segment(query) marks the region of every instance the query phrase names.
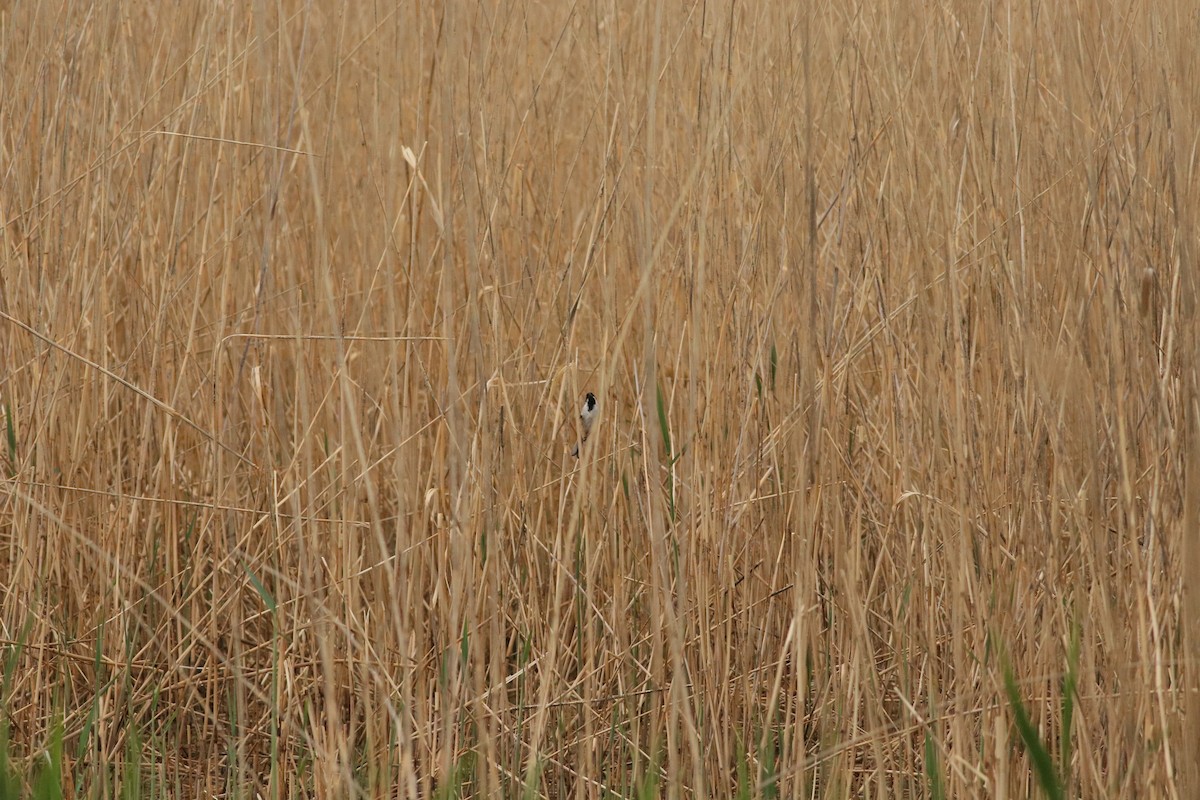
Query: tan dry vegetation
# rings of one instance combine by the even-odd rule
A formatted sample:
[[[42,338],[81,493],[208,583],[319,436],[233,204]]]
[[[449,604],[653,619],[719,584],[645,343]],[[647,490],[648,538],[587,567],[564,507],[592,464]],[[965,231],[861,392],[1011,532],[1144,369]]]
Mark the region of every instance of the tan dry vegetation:
[[[928,797],[984,797],[1026,797],[1038,789],[1002,683],[1006,662],[1054,759],[1063,757],[1063,684],[1073,626],[1081,642],[1067,781],[1077,797],[1196,797],[1196,639],[1181,622],[1199,608],[1183,582],[1200,491],[1185,482],[1195,455],[1192,261],[1196,251],[1197,18],[1189,3],[880,4],[512,2],[286,3],[10,3],[0,14],[1,397],[8,411],[0,531],[6,721],[18,774],[34,764],[61,718],[70,792],[95,797],[136,785],[153,794],[284,797],[368,795],[713,796]],[[580,461],[569,459],[579,401],[591,388],[604,409]]]

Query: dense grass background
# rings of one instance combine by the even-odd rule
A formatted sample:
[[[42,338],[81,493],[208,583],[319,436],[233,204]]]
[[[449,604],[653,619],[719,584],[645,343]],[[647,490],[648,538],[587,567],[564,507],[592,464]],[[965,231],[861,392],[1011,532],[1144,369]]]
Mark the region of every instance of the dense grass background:
[[[1199,19],[1191,3],[1094,3],[488,2],[280,3],[8,3],[0,12],[0,381],[4,434],[0,512],[0,631],[4,660],[0,792],[77,796],[932,797],[1197,797],[1197,695],[1196,576],[1195,291]],[[603,412],[578,461],[569,457],[585,391],[596,391]]]

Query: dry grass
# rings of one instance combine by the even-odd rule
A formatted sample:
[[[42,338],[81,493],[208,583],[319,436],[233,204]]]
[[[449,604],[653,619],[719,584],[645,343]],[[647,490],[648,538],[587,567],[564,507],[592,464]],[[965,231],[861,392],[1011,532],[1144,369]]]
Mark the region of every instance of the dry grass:
[[[1200,609],[1183,582],[1197,519],[1193,294],[1197,199],[1198,18],[1189,3],[880,4],[535,2],[309,4],[11,4],[0,13],[1,394],[8,432],[0,494],[0,575],[9,749],[19,781],[33,773],[60,720],[68,796],[455,796],[1025,797],[1039,790],[1003,681],[1009,664],[1031,719],[1073,797],[1197,797],[1196,639],[1181,623]],[[569,457],[577,408],[594,389],[603,411],[578,463]],[[1073,629],[1080,644],[1068,751],[1063,690]]]

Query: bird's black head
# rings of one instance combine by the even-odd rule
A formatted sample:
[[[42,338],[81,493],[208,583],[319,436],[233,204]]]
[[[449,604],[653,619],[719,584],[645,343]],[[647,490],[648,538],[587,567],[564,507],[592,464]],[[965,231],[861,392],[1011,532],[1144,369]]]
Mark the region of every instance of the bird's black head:
[[[594,394],[589,391],[586,395],[585,406],[588,412],[593,410],[596,406],[597,401]]]

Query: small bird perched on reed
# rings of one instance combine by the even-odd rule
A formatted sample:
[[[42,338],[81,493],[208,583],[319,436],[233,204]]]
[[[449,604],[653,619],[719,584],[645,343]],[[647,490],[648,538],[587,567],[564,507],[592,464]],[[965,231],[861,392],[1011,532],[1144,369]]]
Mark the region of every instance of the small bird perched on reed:
[[[596,398],[592,392],[587,392],[584,404],[580,414],[581,428],[581,437],[577,442],[572,452],[573,457],[578,458],[582,444],[586,441],[593,423],[598,413],[598,406]]]

